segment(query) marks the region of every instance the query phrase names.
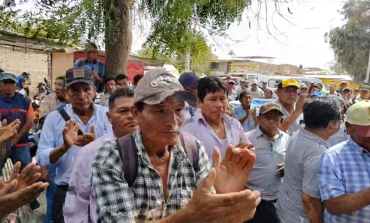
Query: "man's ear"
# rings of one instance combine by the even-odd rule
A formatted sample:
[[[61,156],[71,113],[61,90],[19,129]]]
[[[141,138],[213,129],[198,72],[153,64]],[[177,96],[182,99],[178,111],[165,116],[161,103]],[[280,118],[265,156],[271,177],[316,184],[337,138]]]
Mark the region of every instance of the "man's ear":
[[[112,124],[111,117],[111,115],[109,111],[106,113],[106,115],[110,123]]]
[[[136,106],[134,104],[131,108],[131,114],[134,120],[138,125],[139,122],[139,117],[140,113]]]

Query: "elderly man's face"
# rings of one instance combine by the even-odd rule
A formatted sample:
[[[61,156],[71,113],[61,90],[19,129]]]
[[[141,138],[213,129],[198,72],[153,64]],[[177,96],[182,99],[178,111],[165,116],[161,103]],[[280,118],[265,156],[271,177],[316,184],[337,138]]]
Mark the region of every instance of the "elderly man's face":
[[[73,107],[81,111],[84,111],[90,108],[91,104],[92,103],[95,96],[96,90],[95,92],[95,87],[89,85],[85,83],[76,83],[68,87],[68,93],[67,95],[69,100]]]
[[[180,101],[173,97],[167,97],[162,103],[155,105],[150,105],[144,104],[143,110],[139,112],[136,107],[133,107],[132,112],[134,118],[139,127],[142,134],[144,141],[146,137],[150,142],[154,142],[158,145],[164,146],[167,145],[173,145],[177,142],[179,134],[180,128],[184,121],[184,116],[183,112],[185,105],[184,101]]]

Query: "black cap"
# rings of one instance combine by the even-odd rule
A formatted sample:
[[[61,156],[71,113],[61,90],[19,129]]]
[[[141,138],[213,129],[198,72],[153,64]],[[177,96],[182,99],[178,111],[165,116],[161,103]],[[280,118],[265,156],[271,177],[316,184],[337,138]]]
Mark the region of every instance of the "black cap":
[[[87,69],[83,68],[72,68],[68,70],[67,69],[65,78],[66,82],[66,87],[68,87],[76,83],[85,83],[89,85],[94,86],[94,82],[91,71]]]

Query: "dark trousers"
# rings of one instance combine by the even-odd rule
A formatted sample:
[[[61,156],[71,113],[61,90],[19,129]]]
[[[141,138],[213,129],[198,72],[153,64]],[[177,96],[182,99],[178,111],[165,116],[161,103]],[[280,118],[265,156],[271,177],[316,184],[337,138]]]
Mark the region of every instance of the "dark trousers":
[[[66,195],[68,191],[68,187],[66,186],[57,186],[57,188],[54,195],[52,209],[52,216],[54,223],[64,223],[63,210],[64,202],[65,204]]]
[[[271,201],[261,200],[261,203],[257,206],[255,215],[254,215],[253,219],[250,220],[245,223],[280,223],[280,221],[277,214],[275,206],[276,200]]]

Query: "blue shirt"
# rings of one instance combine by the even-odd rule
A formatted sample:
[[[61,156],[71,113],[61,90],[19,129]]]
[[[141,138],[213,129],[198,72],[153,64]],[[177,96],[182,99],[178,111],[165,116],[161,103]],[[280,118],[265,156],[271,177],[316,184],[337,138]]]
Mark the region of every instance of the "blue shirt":
[[[213,156],[213,152],[215,145],[220,149],[222,160],[225,156],[227,147],[231,144],[236,145],[242,142],[250,144],[246,137],[239,121],[234,118],[224,115],[223,122],[225,127],[226,137],[225,139],[220,139],[212,128],[207,122],[201,112],[199,111],[191,118],[185,121],[185,122],[181,128],[181,132],[188,132],[202,142],[209,158],[211,160]]]
[[[23,75],[21,75],[17,77],[18,81],[18,89],[22,89],[23,87],[23,82],[25,82],[25,79]]]
[[[97,60],[93,63],[89,63],[85,58],[81,58],[77,60],[76,61],[74,65],[75,68],[84,68],[89,70],[94,71],[98,73],[99,77],[104,79],[105,75],[105,64],[99,60]],[[97,89],[97,92],[102,92],[104,89],[104,84],[100,84],[97,80],[94,80],[94,84]]]
[[[36,157],[37,163],[43,166],[50,165],[50,160],[49,158],[51,151],[63,144],[63,138],[62,133],[65,127],[65,122],[58,111],[52,111],[47,117],[43,126]],[[90,124],[94,124],[96,138],[101,137],[113,128],[107,118],[106,113],[109,108],[98,105],[94,105],[94,111],[93,115],[86,125],[84,125],[78,115],[74,113],[71,104],[66,104],[65,109],[69,116],[77,122],[80,126],[81,131],[85,133],[89,132]],[[68,185],[74,161],[81,147],[78,147],[74,145],[62,156],[56,164],[57,166],[57,170],[55,179],[55,183],[60,186],[64,185]]]
[[[351,139],[348,140],[332,147],[324,153],[321,159],[321,164],[318,173],[318,177],[322,202],[323,201],[330,200],[345,194],[352,194],[357,193],[362,190],[369,189],[370,187],[370,153]],[[331,215],[325,209],[324,218],[324,223],[346,223],[350,222],[361,223],[370,222],[370,205],[360,210],[351,214]]]
[[[244,132],[248,132],[253,130],[256,129],[252,115],[249,116],[249,117],[242,125]],[[236,116],[239,121],[243,119],[247,114],[245,110],[244,110],[242,105],[238,106],[233,109]]]

